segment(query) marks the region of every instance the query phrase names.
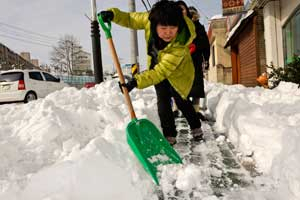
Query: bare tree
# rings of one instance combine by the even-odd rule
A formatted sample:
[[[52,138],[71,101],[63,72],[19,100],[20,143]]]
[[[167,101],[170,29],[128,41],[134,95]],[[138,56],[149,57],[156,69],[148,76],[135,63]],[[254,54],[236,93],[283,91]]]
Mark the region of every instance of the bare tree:
[[[52,51],[50,61],[51,59],[51,64],[60,68],[61,72],[67,73],[72,75],[73,73],[74,66],[75,66],[81,62],[78,56],[77,56],[81,50],[82,52],[82,48],[78,40],[72,35],[65,35],[65,36],[59,39],[58,44],[57,46],[54,46]]]

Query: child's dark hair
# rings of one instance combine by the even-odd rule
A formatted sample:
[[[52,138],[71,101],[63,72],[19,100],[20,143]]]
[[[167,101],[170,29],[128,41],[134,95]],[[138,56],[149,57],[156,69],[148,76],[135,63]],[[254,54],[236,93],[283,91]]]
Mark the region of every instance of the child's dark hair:
[[[158,24],[168,26],[178,26],[178,31],[179,33],[182,29],[185,23],[182,12],[181,8],[178,6],[176,2],[167,0],[161,0],[156,3],[153,6],[151,10],[149,15],[149,19],[151,23],[151,29],[154,33],[156,32],[156,28]]]

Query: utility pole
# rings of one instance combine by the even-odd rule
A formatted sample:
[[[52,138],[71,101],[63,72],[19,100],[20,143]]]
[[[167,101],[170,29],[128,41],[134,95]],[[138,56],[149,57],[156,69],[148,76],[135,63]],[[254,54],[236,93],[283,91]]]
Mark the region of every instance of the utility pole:
[[[139,67],[138,58],[139,56],[138,51],[138,47],[137,32],[136,30],[132,30],[131,28],[130,33],[131,55],[131,64],[136,64],[138,68],[137,70],[139,73]],[[136,11],[135,0],[129,0],[129,5],[128,3],[129,8],[129,12],[134,12]]]
[[[97,19],[97,15],[96,0],[91,0],[92,15],[91,28],[92,48],[93,53],[92,55],[93,59],[94,71],[95,83],[97,84],[103,82],[103,70],[102,65],[101,50],[100,45],[101,47],[100,40],[100,34],[99,25]]]

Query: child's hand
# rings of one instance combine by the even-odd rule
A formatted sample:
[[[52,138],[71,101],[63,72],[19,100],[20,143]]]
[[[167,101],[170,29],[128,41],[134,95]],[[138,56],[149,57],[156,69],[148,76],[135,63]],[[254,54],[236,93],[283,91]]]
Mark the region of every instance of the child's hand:
[[[137,86],[137,83],[135,79],[134,78],[130,80],[126,83],[121,84],[119,81],[119,86],[122,93],[123,93],[123,88],[121,87],[126,87],[128,92],[128,93]]]
[[[103,21],[103,22],[107,22],[105,23],[112,21],[114,17],[114,15],[112,11],[100,11],[102,12],[98,13],[98,17],[100,14]]]

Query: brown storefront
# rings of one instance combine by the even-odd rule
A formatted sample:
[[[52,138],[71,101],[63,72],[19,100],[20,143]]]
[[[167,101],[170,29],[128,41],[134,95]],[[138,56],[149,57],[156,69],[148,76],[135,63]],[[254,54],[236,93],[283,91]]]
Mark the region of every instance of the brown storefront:
[[[257,85],[256,79],[265,69],[265,49],[263,37],[263,20],[256,11],[252,10],[246,14],[230,32],[226,43],[225,48],[231,46],[232,75],[232,80],[233,84],[241,84],[249,87]]]

